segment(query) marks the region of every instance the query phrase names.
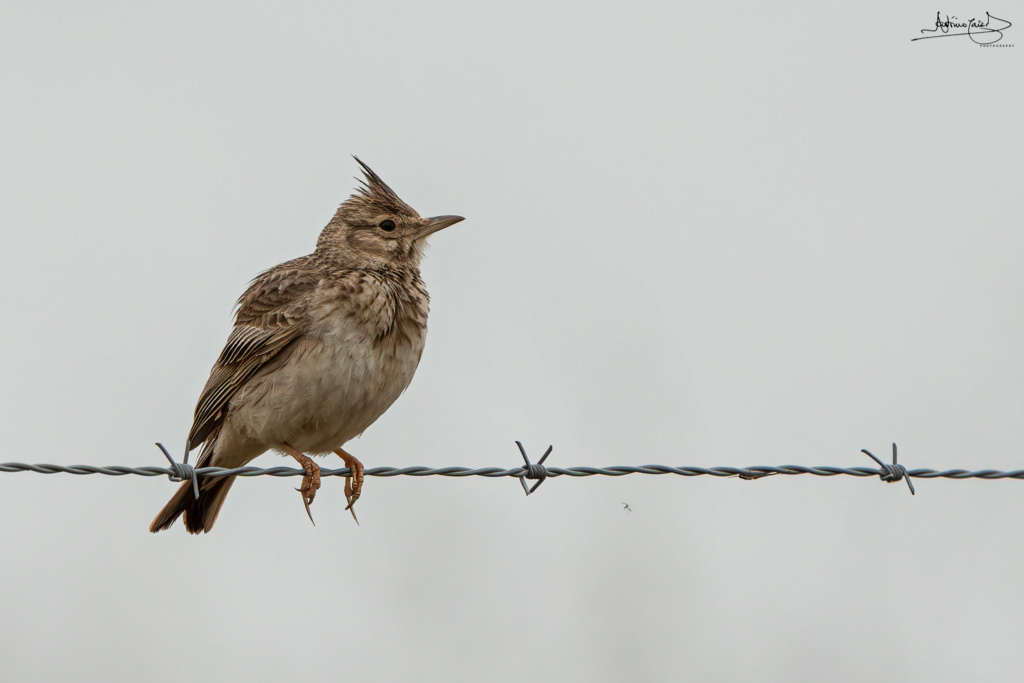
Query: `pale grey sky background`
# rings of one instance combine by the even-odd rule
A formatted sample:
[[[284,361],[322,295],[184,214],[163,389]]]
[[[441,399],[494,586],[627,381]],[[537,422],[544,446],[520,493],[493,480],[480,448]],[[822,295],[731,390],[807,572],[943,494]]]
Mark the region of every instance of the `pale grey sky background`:
[[[908,467],[1024,468],[1022,104],[1024,10],[1018,4],[937,6],[923,2],[785,6],[726,2],[562,3],[5,3],[0,13],[0,309],[3,315],[0,409],[4,461],[162,466],[157,439],[179,454],[198,394],[230,328],[232,304],[256,272],[311,250],[319,231],[354,186],[356,152],[422,214],[460,213],[468,220],[435,237],[423,271],[434,300],[427,349],[411,389],[350,449],[367,465],[516,466],[518,438],[537,456],[552,442],[551,465],[870,465],[861,447],[885,456],[895,440]],[[1019,680],[1024,667],[1024,482],[917,481],[918,496],[875,479],[630,477],[550,480],[527,500],[515,479],[368,479],[357,528],[344,510],[341,479],[326,480],[309,525],[292,479],[247,479],[236,484],[212,535],[148,534],[147,525],[176,487],[164,479],[52,476],[0,473],[0,679],[7,681],[353,680],[494,681],[906,681]],[[955,38],[911,43],[939,9],[965,17],[990,11],[1015,23],[998,50]],[[294,464],[266,454],[257,465]]]

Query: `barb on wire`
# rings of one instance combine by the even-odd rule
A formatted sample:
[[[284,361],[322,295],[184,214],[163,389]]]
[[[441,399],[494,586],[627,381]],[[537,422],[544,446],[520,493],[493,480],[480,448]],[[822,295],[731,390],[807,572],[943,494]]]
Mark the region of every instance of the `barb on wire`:
[[[518,477],[526,495],[529,496],[541,485],[548,475],[547,469],[543,465],[544,462],[551,453],[554,447],[551,444],[537,463],[531,463],[528,457],[524,447],[520,441],[515,441],[525,462],[525,475]],[[538,480],[531,488],[527,488],[526,479]]]
[[[199,488],[195,468],[187,463],[191,449],[190,441],[186,438],[185,450],[183,461],[179,463],[174,460],[162,443],[156,442],[157,446],[170,463],[174,474],[169,474],[169,479],[173,482],[180,482],[188,480],[192,482],[195,499],[199,500]]]
[[[879,473],[881,480],[890,483],[895,483],[905,478],[912,495],[916,493],[907,468],[903,465],[898,464],[897,459],[897,444],[892,443],[893,461],[891,465],[883,462],[869,451],[866,448],[861,451],[866,454],[878,463],[881,469]]]
[[[534,490],[544,478],[555,477],[625,476],[633,474],[756,478],[769,475],[811,475],[821,477],[846,476],[863,477],[878,477],[889,483],[905,478],[912,489],[911,478],[926,479],[944,478],[957,480],[972,479],[990,480],[1005,479],[1024,480],[1024,469],[1008,471],[951,469],[941,470],[922,468],[908,470],[904,465],[883,463],[865,449],[865,453],[878,462],[879,468],[787,465],[780,466],[718,467],[669,466],[661,465],[590,467],[547,467],[541,464],[552,450],[550,447],[539,462],[509,469],[498,467],[469,468],[456,466],[436,468],[422,466],[369,468],[364,471],[365,476],[382,477],[406,476],[485,477],[517,477],[525,485],[525,479],[535,479]],[[81,475],[98,474],[112,476],[134,475],[151,477],[168,475],[177,481],[192,480],[201,477],[240,476],[269,476],[280,477],[305,476],[304,470],[290,467],[263,468],[250,466],[234,468],[205,467],[195,468],[185,462],[177,463],[165,451],[165,455],[171,462],[173,467],[142,467],[5,463],[0,463],[0,472],[34,472],[44,474],[63,473]],[[352,473],[348,467],[334,469],[321,468],[321,476],[351,477]]]

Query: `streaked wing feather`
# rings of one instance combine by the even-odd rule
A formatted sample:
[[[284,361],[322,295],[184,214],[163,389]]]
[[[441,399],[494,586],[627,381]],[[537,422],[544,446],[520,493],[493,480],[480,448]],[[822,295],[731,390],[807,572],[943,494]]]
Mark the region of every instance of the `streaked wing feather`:
[[[309,299],[319,280],[316,274],[300,266],[302,258],[266,272],[256,278],[240,299],[234,327],[198,401],[189,440],[193,447],[204,441],[220,427],[226,414],[228,404],[234,395],[266,364],[302,334],[301,320]]]

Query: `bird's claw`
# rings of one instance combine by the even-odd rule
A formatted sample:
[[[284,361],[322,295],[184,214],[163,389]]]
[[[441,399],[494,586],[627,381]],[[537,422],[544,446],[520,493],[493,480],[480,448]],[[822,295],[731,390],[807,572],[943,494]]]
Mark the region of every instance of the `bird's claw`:
[[[342,449],[336,449],[335,453],[339,455],[351,471],[351,476],[345,479],[344,493],[348,504],[345,509],[350,511],[357,524],[359,524],[358,519],[354,510],[354,504],[359,499],[364,479],[364,466],[359,460],[352,456]]]
[[[306,512],[312,524],[315,526],[315,522],[311,514],[310,505],[314,498],[315,494],[307,496],[305,492],[300,488],[296,488],[295,490],[301,493]]]
[[[306,512],[315,527],[315,522],[311,514],[310,505],[314,500],[317,492],[321,485],[320,469],[312,459],[294,449],[285,443],[285,450],[300,463],[305,473],[302,480],[300,488],[295,489],[301,494]]]
[[[359,522],[354,509],[353,506],[355,502],[354,498],[349,497],[348,499],[349,503],[345,509],[350,511],[352,515],[355,522],[359,525]]]

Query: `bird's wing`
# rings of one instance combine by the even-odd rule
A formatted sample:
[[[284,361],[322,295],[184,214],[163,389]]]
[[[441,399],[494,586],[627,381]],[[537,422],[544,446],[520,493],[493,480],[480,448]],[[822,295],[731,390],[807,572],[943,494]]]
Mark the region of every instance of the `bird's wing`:
[[[208,438],[220,427],[226,415],[229,401],[262,367],[280,353],[301,335],[303,314],[319,281],[318,275],[293,261],[263,273],[255,279],[239,300],[235,325],[220,356],[212,368],[210,377],[196,406],[194,422],[189,435],[189,443],[194,447]]]

